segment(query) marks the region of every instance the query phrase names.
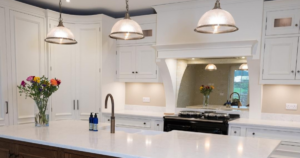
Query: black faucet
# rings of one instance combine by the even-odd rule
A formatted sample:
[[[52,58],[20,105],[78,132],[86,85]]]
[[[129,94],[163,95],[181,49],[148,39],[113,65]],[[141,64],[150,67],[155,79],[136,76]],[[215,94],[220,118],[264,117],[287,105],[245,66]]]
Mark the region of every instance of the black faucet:
[[[110,94],[109,93],[106,97],[105,102],[105,109],[107,109],[107,102],[109,97],[111,100],[112,107],[111,120],[111,133],[115,133],[115,123],[114,108],[114,100],[112,95]]]

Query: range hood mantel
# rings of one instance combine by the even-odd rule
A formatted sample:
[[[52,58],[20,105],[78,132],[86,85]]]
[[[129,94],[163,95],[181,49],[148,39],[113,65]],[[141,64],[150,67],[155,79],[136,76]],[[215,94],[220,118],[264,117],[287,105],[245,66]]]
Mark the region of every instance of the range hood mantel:
[[[165,59],[170,58],[175,59],[196,58],[203,58],[236,57],[240,57],[251,56],[256,53],[256,49],[258,41],[256,40],[250,40],[246,41],[236,41],[224,42],[202,43],[181,44],[163,45],[158,45],[152,46],[157,50],[158,54],[158,58],[161,59]]]

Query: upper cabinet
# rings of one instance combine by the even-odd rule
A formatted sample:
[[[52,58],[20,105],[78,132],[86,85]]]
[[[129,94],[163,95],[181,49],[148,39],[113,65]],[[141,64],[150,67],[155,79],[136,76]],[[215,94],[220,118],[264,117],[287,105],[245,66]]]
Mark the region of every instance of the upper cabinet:
[[[266,27],[266,34],[267,36],[271,35],[275,35],[294,34],[298,34],[299,32],[300,24],[299,26],[300,20],[300,9],[290,9],[292,10],[287,10],[271,11],[267,12]]]
[[[299,59],[300,54],[298,54],[298,37],[292,37],[288,38],[282,38],[266,39],[265,45],[266,45],[264,53],[263,75],[263,79],[278,80],[295,80],[296,74],[299,76],[300,69],[296,69],[297,62],[297,58]]]
[[[265,2],[265,6],[264,14],[265,22],[264,33],[262,37],[263,41],[263,47],[261,53],[261,66],[260,84],[285,84],[296,85],[300,84],[300,45],[299,41],[300,35],[300,7],[292,6],[292,4],[286,3],[286,5],[291,5],[290,7],[285,7],[284,10],[281,4],[285,2],[273,1],[275,2]]]
[[[155,49],[150,46],[129,46],[127,47],[119,47],[117,52],[118,58],[118,60],[117,65],[118,63],[117,77],[120,81],[131,82],[147,82],[152,81],[154,82],[157,78],[156,52]]]

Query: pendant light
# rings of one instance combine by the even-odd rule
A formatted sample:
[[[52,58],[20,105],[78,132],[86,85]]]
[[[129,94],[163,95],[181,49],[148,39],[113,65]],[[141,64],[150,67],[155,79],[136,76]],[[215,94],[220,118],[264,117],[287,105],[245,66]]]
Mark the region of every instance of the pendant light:
[[[208,64],[205,68],[206,71],[213,71],[217,70],[217,69],[216,65],[212,64]]]
[[[46,42],[54,44],[59,44],[66,45],[77,44],[77,40],[76,42],[74,35],[68,28],[64,27],[62,19],[61,10],[62,10],[61,8],[62,4],[61,0],[60,0],[59,5],[60,12],[59,23],[57,27],[51,29],[46,38],[45,41]]]
[[[113,27],[109,36],[110,38],[122,40],[136,40],[143,39],[144,37],[143,31],[138,23],[131,19],[130,19],[128,3],[128,0],[126,0],[126,9],[127,11],[124,19],[118,21]]]
[[[199,33],[216,34],[217,34],[234,32],[238,30],[238,29],[235,24],[235,20],[234,19],[230,13],[226,11],[221,9],[220,2],[220,0],[217,0],[213,9],[205,13],[201,18],[198,23],[198,27],[193,30]]]
[[[248,65],[246,64],[242,64],[241,66],[240,64],[239,70],[244,70],[244,71],[248,70]]]

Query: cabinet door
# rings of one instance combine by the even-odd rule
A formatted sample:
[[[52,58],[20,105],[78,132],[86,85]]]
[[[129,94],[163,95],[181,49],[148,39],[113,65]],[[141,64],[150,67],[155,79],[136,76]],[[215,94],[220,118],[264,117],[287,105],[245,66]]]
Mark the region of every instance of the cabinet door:
[[[156,78],[157,68],[155,58],[156,53],[154,49],[152,47],[148,46],[139,46],[137,47],[136,48],[136,78],[147,79]]]
[[[135,47],[119,47],[117,52],[118,54],[118,78],[122,78],[126,79],[135,78]]]
[[[300,19],[299,12],[300,14],[299,10],[285,10],[283,11],[276,11],[268,12],[267,15],[267,26],[266,35],[270,35],[289,34],[295,34],[299,33],[299,21]]]
[[[96,112],[96,108],[100,105],[100,74],[99,70],[100,66],[100,44],[101,42],[99,36],[100,36],[99,31],[99,24],[86,24],[84,25],[78,25],[78,46],[79,46],[76,63],[76,83],[77,87],[76,94],[76,109],[78,113],[77,116],[78,119],[83,119],[87,120],[91,112]]]
[[[36,108],[37,113],[37,109],[33,100],[30,98],[25,99],[24,95],[20,96],[17,86],[18,85],[29,76],[42,76],[46,74],[46,68],[45,41],[44,43],[45,35],[45,19],[41,17],[31,15],[14,11],[10,11],[10,30],[11,40],[12,72],[12,79],[13,101],[12,105],[14,105],[15,123],[21,124],[24,123],[34,123],[34,109]]]
[[[295,73],[297,56],[298,42],[298,37],[293,37],[291,38],[285,38],[267,39],[265,42],[266,45],[264,55],[263,75],[263,79],[278,80],[294,80],[295,78]]]
[[[9,158],[11,157],[9,156],[14,157],[10,155],[14,153],[13,148],[14,150],[14,148],[12,144],[7,142],[8,141],[2,141],[4,140],[0,139],[0,158]]]
[[[20,155],[15,157],[22,158],[58,158],[58,154],[56,150],[50,147],[48,148],[45,146],[43,146],[43,148],[27,145],[19,144],[17,146],[17,155]]]
[[[1,20],[0,27],[0,72],[0,117],[0,126],[7,125],[9,124],[9,115],[13,112],[9,112],[8,91],[8,78],[7,72],[8,74],[7,68],[8,70],[7,64],[8,66],[7,57],[6,41],[5,24],[5,12],[4,8],[0,8],[0,22]]]
[[[51,69],[50,70],[50,79],[53,78],[61,79],[62,83],[59,88],[59,90],[54,93],[51,98],[52,120],[75,119],[75,109],[74,105],[76,98],[75,93],[76,87],[75,78],[75,63],[76,51],[78,47],[77,45],[67,45],[49,44]],[[69,28],[76,36],[76,28],[74,24],[64,23],[65,27]],[[50,21],[51,27],[56,27],[58,21]]]
[[[300,80],[300,48],[299,50],[300,44],[300,40],[299,38],[298,49],[297,63],[297,65],[296,72],[297,70],[296,75],[296,79],[299,80]]]

